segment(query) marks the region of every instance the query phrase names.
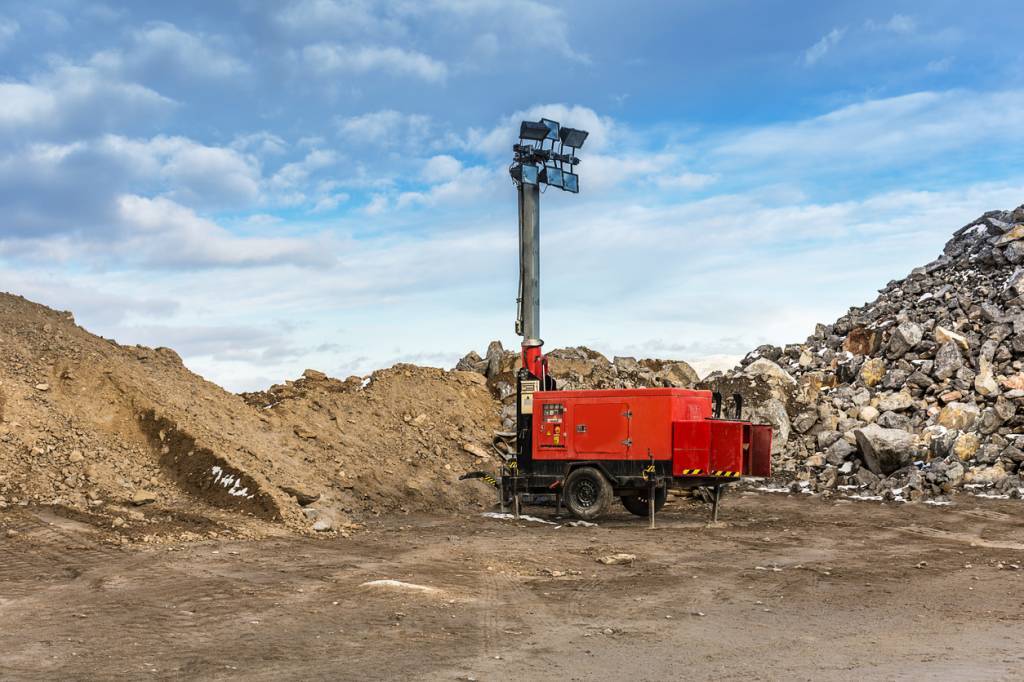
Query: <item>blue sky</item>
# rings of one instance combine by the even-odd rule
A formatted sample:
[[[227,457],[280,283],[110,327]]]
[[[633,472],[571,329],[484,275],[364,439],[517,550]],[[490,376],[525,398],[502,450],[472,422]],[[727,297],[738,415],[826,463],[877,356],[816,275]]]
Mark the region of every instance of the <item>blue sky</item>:
[[[545,116],[592,131],[580,163],[581,194],[546,193],[542,200],[542,330],[549,347],[585,344],[607,353],[700,360],[740,354],[762,342],[793,343],[936,254],[954,229],[986,210],[1024,204],[1024,54],[1015,38],[1024,27],[1020,2],[579,2],[298,0],[106,4],[8,0],[0,4],[0,288],[74,313],[86,328],[122,342],[174,346],[192,369],[234,390],[261,387],[315,367],[343,377],[403,360],[445,366],[496,337],[515,347],[516,200],[506,169],[519,119]]]

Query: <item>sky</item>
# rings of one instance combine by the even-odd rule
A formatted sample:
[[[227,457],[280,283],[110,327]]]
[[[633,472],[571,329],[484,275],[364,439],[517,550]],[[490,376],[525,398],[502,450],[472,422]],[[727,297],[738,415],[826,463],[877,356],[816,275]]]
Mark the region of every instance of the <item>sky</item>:
[[[342,378],[404,361],[450,368],[468,350],[482,352],[493,338],[515,349],[517,195],[507,171],[520,120],[547,117],[591,133],[579,155],[580,194],[549,190],[541,198],[541,329],[548,348],[583,345],[614,355],[707,361],[738,356],[762,343],[795,343],[935,256],[954,230],[984,212],[1024,204],[1024,54],[1015,38],[1024,28],[1021,2],[700,0],[622,2],[507,0],[329,0],[120,3],[3,0],[0,4],[0,289],[74,314],[79,325],[122,343],[174,347],[189,368],[232,390],[261,389],[313,367]]]

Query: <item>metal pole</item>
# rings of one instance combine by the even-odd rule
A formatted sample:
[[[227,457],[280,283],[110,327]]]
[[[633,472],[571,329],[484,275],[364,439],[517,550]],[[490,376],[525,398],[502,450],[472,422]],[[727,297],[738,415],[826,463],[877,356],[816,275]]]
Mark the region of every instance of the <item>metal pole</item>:
[[[536,345],[531,343],[536,341],[539,346],[540,336],[539,322],[540,314],[539,279],[540,262],[539,205],[540,195],[539,186],[521,182],[519,186],[520,200],[520,282],[521,293],[520,314],[522,321],[521,334],[526,345]]]

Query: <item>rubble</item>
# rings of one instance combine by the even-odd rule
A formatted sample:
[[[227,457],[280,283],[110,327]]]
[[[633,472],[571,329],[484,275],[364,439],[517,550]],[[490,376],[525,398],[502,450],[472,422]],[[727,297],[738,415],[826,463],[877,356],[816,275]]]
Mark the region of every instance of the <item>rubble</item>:
[[[819,324],[805,343],[760,347],[746,356],[735,370],[710,376],[700,385],[727,393],[739,390],[746,398],[745,418],[759,419],[758,402],[770,397],[782,403],[784,410],[773,409],[770,421],[784,447],[775,449],[775,470],[780,482],[801,481],[822,495],[852,494],[898,501],[942,496],[967,484],[1001,495],[1020,497],[1024,415],[1018,408],[1024,392],[1024,208],[989,212],[956,231],[939,257],[882,288],[875,300],[852,309],[830,325]],[[756,380],[744,386],[741,378]]]

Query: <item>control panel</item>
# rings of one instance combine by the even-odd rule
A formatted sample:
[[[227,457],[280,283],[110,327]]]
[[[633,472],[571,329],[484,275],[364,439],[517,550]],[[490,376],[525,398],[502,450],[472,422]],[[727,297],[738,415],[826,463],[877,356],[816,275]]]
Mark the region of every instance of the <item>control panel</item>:
[[[543,404],[538,442],[541,448],[558,448],[563,449],[567,447],[568,433],[565,427],[565,403],[547,402]]]

